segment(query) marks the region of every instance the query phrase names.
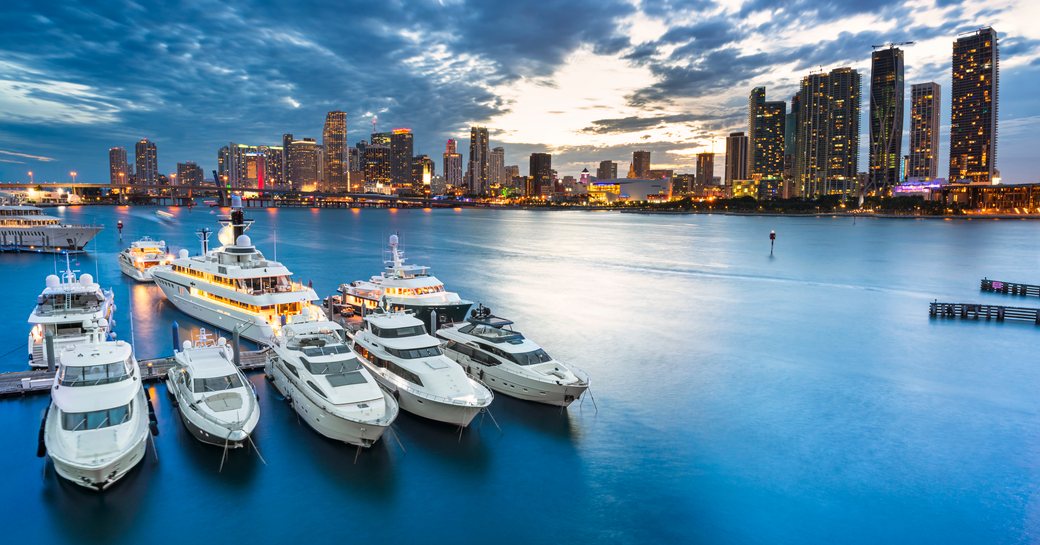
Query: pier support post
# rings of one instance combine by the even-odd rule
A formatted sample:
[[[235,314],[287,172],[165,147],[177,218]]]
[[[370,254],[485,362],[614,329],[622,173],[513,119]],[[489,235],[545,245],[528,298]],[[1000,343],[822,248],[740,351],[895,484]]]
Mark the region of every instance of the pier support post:
[[[233,360],[236,367],[241,367],[241,361],[240,338],[239,326],[236,325],[232,332],[233,336]]]
[[[47,367],[49,372],[54,372],[56,367],[55,363],[54,348],[54,334],[49,331],[45,331],[44,337],[45,349],[45,353],[47,360]]]
[[[172,325],[172,331],[173,353],[175,354],[181,349],[180,342],[179,330],[179,326],[178,322],[174,321]]]

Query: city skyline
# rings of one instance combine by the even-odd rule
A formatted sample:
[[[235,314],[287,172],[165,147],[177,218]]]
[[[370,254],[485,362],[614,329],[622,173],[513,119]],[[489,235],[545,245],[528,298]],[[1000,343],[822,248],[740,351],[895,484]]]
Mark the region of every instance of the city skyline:
[[[721,161],[728,132],[746,130],[747,94],[753,87],[764,86],[771,100],[789,101],[808,71],[850,66],[864,77],[863,99],[867,98],[872,44],[916,40],[905,52],[906,103],[911,84],[934,81],[949,90],[951,46],[959,34],[989,23],[1001,33],[1000,148],[998,167],[1005,182],[1037,181],[1029,163],[1029,139],[1038,123],[1038,101],[1029,91],[1040,76],[1040,33],[1025,23],[1037,8],[1020,1],[979,8],[967,4],[881,3],[874,12],[855,7],[772,6],[767,2],[692,10],[650,2],[615,5],[607,2],[586,19],[561,16],[582,8],[536,5],[486,11],[467,5],[476,21],[453,22],[438,4],[421,4],[404,17],[400,31],[386,26],[397,8],[366,6],[362,14],[383,24],[359,32],[386,47],[374,60],[358,59],[347,46],[321,32],[320,19],[342,17],[323,4],[308,14],[286,14],[273,8],[263,17],[227,6],[214,6],[215,15],[159,9],[153,19],[182,30],[175,39],[169,32],[145,33],[159,27],[135,9],[104,12],[93,6],[5,9],[6,51],[0,58],[0,73],[7,89],[0,103],[0,179],[21,179],[32,169],[40,180],[59,180],[75,169],[83,181],[108,181],[107,150],[147,138],[159,146],[159,173],[169,174],[178,162],[196,161],[208,175],[216,167],[214,150],[230,141],[274,146],[283,132],[319,137],[326,112],[340,110],[347,113],[348,145],[368,137],[374,113],[379,131],[411,126],[415,134],[414,155],[439,156],[448,137],[467,150],[470,126],[488,126],[491,145],[505,147],[505,164],[526,165],[531,152],[548,152],[561,176],[615,160],[624,173],[634,150],[652,151],[654,168],[694,173],[697,153],[713,149]],[[260,68],[243,57],[220,55],[216,44],[230,38],[201,32],[218,20],[227,36],[242,38],[247,28],[261,36],[245,44],[306,63],[315,74],[300,74],[301,67],[275,62]],[[435,29],[453,29],[489,18],[507,25],[516,9],[551,22],[533,38],[502,36],[484,29],[472,37],[451,39]],[[950,94],[942,93],[939,177],[948,177]],[[860,116],[859,171],[866,171],[869,121],[865,99]],[[784,26],[817,23],[826,32],[803,36]],[[352,63],[363,65],[361,83],[341,84]],[[121,45],[112,52],[98,51],[97,44],[107,37]],[[325,86],[317,80],[334,68],[344,73]],[[408,61],[386,65],[387,54]],[[41,37],[54,37],[55,42],[37,47]],[[902,149],[910,149],[905,130]],[[595,30],[598,21],[611,31]],[[851,28],[875,28],[855,34]]]

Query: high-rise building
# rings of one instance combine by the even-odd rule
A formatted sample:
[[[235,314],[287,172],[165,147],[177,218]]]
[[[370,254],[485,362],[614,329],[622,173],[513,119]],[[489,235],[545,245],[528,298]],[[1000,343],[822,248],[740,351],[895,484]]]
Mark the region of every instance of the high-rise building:
[[[158,181],[157,146],[152,142],[145,138],[137,142],[135,146],[135,162],[136,172],[135,179],[137,184],[150,185],[156,185]]]
[[[388,184],[391,182],[390,159],[390,148],[386,145],[369,144],[365,149],[363,157],[365,178],[367,184]]]
[[[321,172],[321,150],[316,140],[312,138],[305,138],[301,140],[295,140],[290,143],[290,149],[289,153],[290,161],[288,173],[288,181],[291,189],[299,191],[314,191],[318,189]]]
[[[801,105],[801,94],[799,90],[791,99],[789,111],[785,117],[784,152],[784,164],[783,185],[781,197],[786,198],[792,198],[801,194],[800,189],[797,185],[794,174],[795,164],[798,123]]]
[[[291,143],[295,140],[293,134],[289,133],[284,133],[282,137],[282,146],[281,171],[283,174],[283,182],[285,185],[289,185],[288,175],[290,170],[291,160],[290,154],[291,150]]]
[[[747,173],[748,179],[759,176],[764,180],[781,180],[783,175],[783,155],[786,114],[786,103],[782,101],[766,101],[766,91],[764,87],[755,87],[749,95],[748,122],[748,166]]]
[[[651,161],[651,152],[643,150],[633,151],[633,158],[629,173],[631,177],[642,179],[650,179]]]
[[[411,129],[407,128],[392,129],[390,144],[390,173],[392,183],[399,185],[410,185],[412,181],[413,141],[413,135]]]
[[[515,189],[522,189],[522,184],[519,183],[520,177],[519,165],[505,165],[506,179],[506,184]]]
[[[506,183],[505,172],[505,155],[503,147],[494,147],[489,154],[489,175],[488,177],[490,186],[501,186]]]
[[[323,130],[324,164],[325,190],[336,192],[346,191],[348,187],[349,158],[347,154],[347,127],[346,114],[341,111],[332,111],[327,113]]]
[[[712,152],[703,152],[697,154],[696,173],[696,183],[700,186],[704,186],[713,185],[714,171],[714,158],[715,154]]]
[[[596,172],[596,178],[600,180],[608,180],[617,178],[617,169],[618,165],[615,161],[606,160],[600,162]]]
[[[453,139],[449,139],[446,144],[446,148],[443,154],[443,168],[445,184],[454,188],[458,188],[463,185],[462,160],[462,156],[457,151],[457,142]]]
[[[744,132],[734,132],[729,134],[726,141],[725,180],[727,183],[731,183],[735,180],[747,180],[748,156],[748,138]],[[697,179],[699,184],[699,176]]]
[[[431,192],[432,179],[435,173],[435,166],[433,160],[427,155],[421,155],[413,158],[412,167],[412,178],[411,189],[415,194],[422,195],[429,195]]]
[[[872,191],[882,191],[899,183],[900,163],[902,156],[902,145],[904,102],[904,58],[902,49],[889,47],[873,51],[872,55],[870,97],[870,135],[869,148],[868,185]]]
[[[380,145],[390,147],[392,138],[392,132],[382,132],[378,133],[371,133],[371,145]]]
[[[832,194],[848,194],[855,191],[858,182],[859,122],[861,101],[859,72],[845,66],[826,73],[812,73],[802,79],[800,91],[800,108],[797,134],[794,181],[798,188],[797,194],[807,197]]]
[[[285,179],[282,162],[286,154],[284,148],[277,146],[260,146],[231,143],[227,146],[222,147],[219,156],[219,172],[228,187],[239,189],[268,189],[284,187]]]
[[[121,147],[114,147],[109,149],[110,175],[110,184],[113,186],[122,186],[129,183],[129,168],[127,160],[127,153],[125,148]]]
[[[536,197],[541,195],[543,186],[552,183],[552,176],[551,155],[547,153],[531,153],[530,158],[529,183],[526,189],[525,194],[530,197]]]
[[[909,153],[905,177],[926,180],[936,179],[938,175],[938,155],[941,91],[940,85],[934,82],[911,85],[911,103]]]
[[[489,140],[487,127],[475,127],[470,128],[470,141],[469,160],[467,168],[467,182],[470,193],[480,195],[486,194],[489,186]]]
[[[998,35],[994,28],[986,27],[956,40],[953,46],[952,69],[952,100],[950,142],[950,181],[992,183],[995,175],[996,166],[998,114],[999,68]]]
[[[194,162],[189,161],[182,163],[177,163],[176,176],[177,184],[182,186],[197,187],[203,184],[204,177],[202,169]]]

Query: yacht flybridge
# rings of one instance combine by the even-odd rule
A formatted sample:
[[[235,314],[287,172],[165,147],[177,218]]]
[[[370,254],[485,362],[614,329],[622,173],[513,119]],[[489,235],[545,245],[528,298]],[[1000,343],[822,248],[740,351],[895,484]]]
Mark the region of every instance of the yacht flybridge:
[[[61,278],[56,275],[47,275],[46,287],[38,297],[36,305],[27,320],[31,326],[27,343],[29,366],[36,368],[47,368],[49,361],[45,339],[48,334],[53,336],[53,355],[57,364],[57,355],[66,348],[83,344],[96,344],[106,340],[110,328],[115,307],[112,290],[103,290],[90,274],[77,275],[72,268],[66,255],[66,269]]]
[[[58,370],[51,391],[52,402],[45,415],[44,430],[44,444],[58,475],[78,485],[102,491],[121,478],[141,461],[145,453],[149,427],[148,403],[139,372],[139,368],[128,342],[112,341],[75,347],[62,351]]]
[[[134,242],[119,254],[119,263],[122,273],[139,282],[152,282],[152,268],[161,265],[168,265],[174,257],[168,254],[165,241],[156,241],[147,236]]]
[[[362,330],[355,333],[352,338],[354,351],[360,356],[361,362],[384,388],[397,396],[402,409],[422,417],[463,427],[467,426],[478,413],[493,401],[493,393],[481,383],[468,377],[459,365],[442,354],[438,340],[426,332],[423,322],[405,311],[366,315]]]
[[[463,320],[472,302],[461,299],[457,293],[446,291],[443,283],[430,273],[430,267],[407,264],[397,234],[389,237],[389,259],[385,261],[385,270],[378,276],[374,276],[366,281],[361,280],[340,286],[338,295],[333,295],[329,307],[345,305],[360,313],[365,313],[387,305],[392,310],[409,310],[424,323],[431,324],[431,313],[436,312],[438,325]]]
[[[313,289],[293,281],[290,272],[283,264],[268,259],[253,246],[249,236],[244,234],[253,221],[244,219],[240,197],[234,196],[231,216],[219,218],[222,228],[218,237],[223,246],[212,250],[208,250],[208,230],[202,230],[200,236],[203,248],[202,255],[189,257],[187,250],[181,250],[178,257],[169,265],[152,268],[155,281],[165,295],[178,309],[195,318],[227,331],[232,331],[237,327],[241,336],[256,342],[266,342],[273,338],[282,326],[303,318],[305,310],[323,316],[321,309],[311,303],[318,298]]]
[[[481,305],[474,309],[466,322],[438,330],[436,335],[447,341],[445,349],[446,355],[462,366],[470,376],[478,379],[497,392],[521,399],[565,407],[581,397],[589,386],[589,377],[580,370],[553,359],[541,347],[512,328],[513,322],[492,315],[489,309]]]
[[[167,373],[166,383],[169,392],[176,401],[184,425],[195,438],[204,443],[230,448],[237,448],[245,446],[259,420],[260,410],[255,391],[246,378],[233,362],[231,348],[222,336],[214,342],[205,329],[201,329],[198,337],[194,342],[185,340],[180,351],[174,353],[175,364]]]
[[[399,405],[392,395],[384,391],[345,342],[343,329],[337,324],[323,318],[312,321],[300,322],[285,326],[272,344],[264,370],[275,387],[290,403],[299,416],[317,432],[331,439],[362,447],[370,447],[381,437],[398,415]]]

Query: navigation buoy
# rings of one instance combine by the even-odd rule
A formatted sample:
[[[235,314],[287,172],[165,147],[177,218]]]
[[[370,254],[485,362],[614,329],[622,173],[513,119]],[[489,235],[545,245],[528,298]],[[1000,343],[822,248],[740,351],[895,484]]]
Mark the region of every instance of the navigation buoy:
[[[117,223],[117,229],[121,240],[122,237],[123,223],[123,221],[122,220],[118,220]]]
[[[770,255],[772,256],[773,254],[774,246],[776,238],[776,234],[775,230],[771,230],[769,237],[770,241]]]

